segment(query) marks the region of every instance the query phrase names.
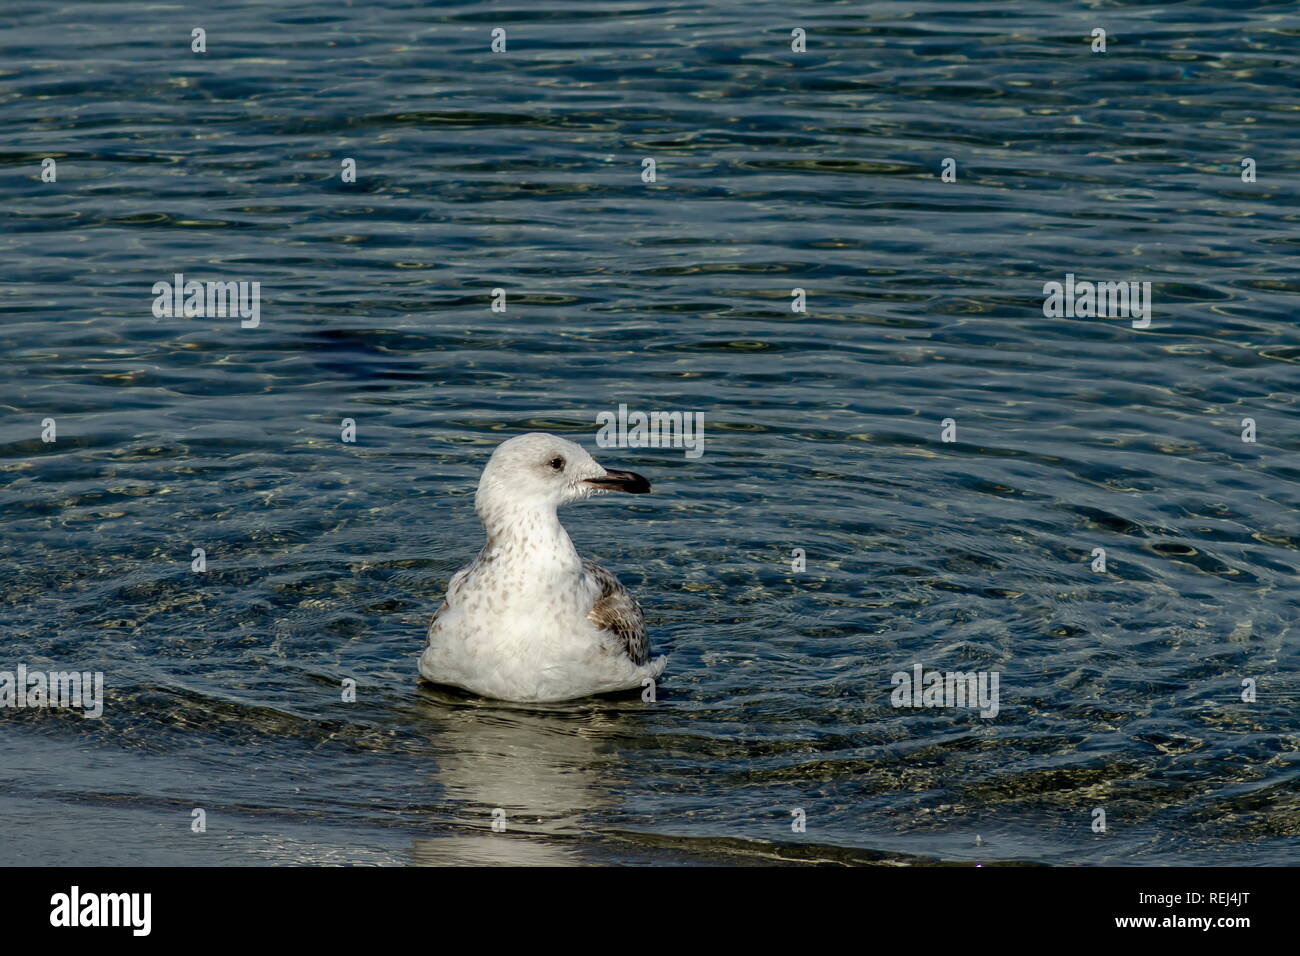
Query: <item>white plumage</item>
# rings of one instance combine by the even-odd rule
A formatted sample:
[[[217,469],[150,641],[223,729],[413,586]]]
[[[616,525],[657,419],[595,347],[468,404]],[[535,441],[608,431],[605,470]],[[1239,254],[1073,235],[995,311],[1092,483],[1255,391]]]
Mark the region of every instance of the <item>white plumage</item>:
[[[649,483],[638,474],[605,470],[578,444],[544,433],[531,433],[507,440],[497,447],[482,474],[474,503],[488,539],[479,555],[451,578],[445,602],[433,619],[418,669],[425,679],[498,699],[532,702],[557,701],[634,688],[663,673],[666,657],[651,660],[642,614],[636,601],[611,572],[580,557],[556,515],[558,506],[606,491],[649,492]]]

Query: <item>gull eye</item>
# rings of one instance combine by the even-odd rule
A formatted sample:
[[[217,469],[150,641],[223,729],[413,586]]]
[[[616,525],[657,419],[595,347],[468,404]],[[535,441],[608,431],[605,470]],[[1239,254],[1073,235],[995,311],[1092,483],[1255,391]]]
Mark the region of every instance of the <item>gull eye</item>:
[[[557,456],[549,462],[551,468],[557,471],[563,470],[565,462],[563,458]]]

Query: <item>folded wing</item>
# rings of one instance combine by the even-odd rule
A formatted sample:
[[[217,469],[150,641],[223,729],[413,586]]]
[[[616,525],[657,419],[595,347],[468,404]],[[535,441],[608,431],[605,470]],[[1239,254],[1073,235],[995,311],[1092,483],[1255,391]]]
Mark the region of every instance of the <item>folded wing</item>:
[[[643,665],[648,662],[650,648],[641,608],[635,599],[608,570],[590,561],[583,561],[583,570],[598,586],[598,597],[587,615],[588,620],[595,626],[612,634],[619,642],[624,652],[634,664]]]

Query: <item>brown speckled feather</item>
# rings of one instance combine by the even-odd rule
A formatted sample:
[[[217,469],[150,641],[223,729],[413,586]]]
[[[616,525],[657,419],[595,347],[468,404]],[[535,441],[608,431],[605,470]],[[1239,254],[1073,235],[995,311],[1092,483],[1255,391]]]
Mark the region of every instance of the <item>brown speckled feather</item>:
[[[585,572],[593,578],[600,588],[601,593],[587,615],[588,620],[597,627],[610,632],[621,642],[624,652],[636,665],[645,665],[649,659],[649,643],[641,608],[631,593],[626,590],[612,573],[594,562],[584,560],[582,565]]]
[[[449,603],[444,601],[435,613],[431,621],[426,638],[426,647],[431,643],[433,635],[438,619],[441,614],[449,609]]]

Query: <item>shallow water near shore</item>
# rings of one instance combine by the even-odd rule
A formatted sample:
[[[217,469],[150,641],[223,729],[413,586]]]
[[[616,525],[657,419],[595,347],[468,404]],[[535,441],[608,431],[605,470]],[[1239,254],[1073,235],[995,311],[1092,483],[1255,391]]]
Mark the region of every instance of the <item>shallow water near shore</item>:
[[[972,3],[638,5],[315,3],[45,4],[17,0],[0,11],[0,202],[5,270],[0,329],[0,667],[104,672],[103,718],[57,709],[0,710],[0,864],[850,864],[1277,865],[1300,863],[1300,669],[1295,592],[1300,471],[1296,102],[1300,17],[1283,4],[1080,6],[1035,1],[997,10]],[[587,501],[561,513],[575,543],[636,592],[668,669],[654,705],[633,697],[529,708],[419,685],[415,663],[449,578],[481,545],[473,486],[494,445],[531,429],[579,440],[605,465],[646,474],[655,493]],[[891,706],[891,676],[915,666],[1001,674],[999,714]],[[261,321],[154,316],[151,287],[173,277],[261,282]],[[705,413],[705,450],[596,448],[596,415],[619,408]],[[1044,316],[1042,287],[1065,278],[1152,282],[1153,321]],[[191,27],[207,29],[207,55],[190,53]],[[1108,29],[1108,52],[1089,53],[1093,27]],[[40,182],[41,158],[57,158],[58,182]],[[808,53],[790,51],[791,28],[808,30]],[[489,51],[492,28],[507,28],[507,53]],[[357,183],[339,181],[344,157],[357,159]],[[1241,158],[1255,158],[1259,181],[1242,183]],[[943,158],[957,159],[957,183],[940,181]],[[807,313],[791,313],[791,289],[806,290]],[[492,289],[507,289],[508,312],[491,311]]]

